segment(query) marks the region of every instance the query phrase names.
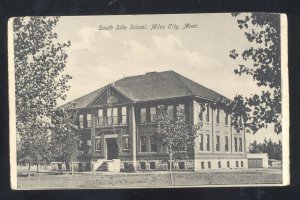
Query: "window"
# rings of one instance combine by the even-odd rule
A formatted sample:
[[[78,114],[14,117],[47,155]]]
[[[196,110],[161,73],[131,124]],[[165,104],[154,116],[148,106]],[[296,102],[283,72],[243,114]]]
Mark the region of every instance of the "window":
[[[216,151],[220,151],[220,136],[216,136]]]
[[[140,136],[140,151],[143,152],[147,152],[146,145],[146,136]]]
[[[123,168],[125,169],[129,169],[129,164],[130,163],[126,162],[124,163],[123,164]]]
[[[199,118],[200,121],[203,121],[203,112],[202,107],[203,106],[199,105],[200,108],[198,109],[200,109]]]
[[[207,140],[206,141],[206,150],[209,151],[210,151],[210,136],[208,135],[206,135]]]
[[[203,113],[204,112],[200,111],[199,116],[199,120],[202,121],[203,121]]]
[[[170,118],[173,119],[174,115],[174,112],[173,105],[169,105],[171,106],[167,106],[167,112]]]
[[[92,118],[91,114],[87,114],[87,128],[91,128],[91,124],[92,120],[91,118]]]
[[[177,109],[177,112],[180,111],[181,114],[182,112],[185,116],[185,105],[183,104],[179,104],[176,109]],[[178,113],[176,113],[176,114],[177,114]]]
[[[205,163],[203,162],[201,162],[201,169],[205,169]]]
[[[84,120],[83,115],[79,115],[79,124],[80,128],[84,128]]]
[[[200,151],[203,151],[203,134],[200,134]]]
[[[236,161],[236,167],[239,167],[239,163],[240,162]]]
[[[150,162],[150,168],[151,170],[156,169],[155,162]]]
[[[179,104],[178,107],[179,110],[185,111],[185,105],[183,104]]]
[[[146,108],[141,108],[140,112],[141,116],[141,124],[145,124],[146,122]]]
[[[179,170],[185,170],[185,162],[179,162],[178,165]]]
[[[225,125],[228,126],[228,120],[229,122],[228,118],[228,114],[226,112],[225,119]]]
[[[238,138],[234,137],[234,144],[235,152],[237,152],[237,139]]]
[[[142,170],[146,170],[146,166],[145,162],[140,162],[140,169]]]
[[[230,161],[227,161],[227,167],[230,168]]]
[[[107,125],[112,125],[112,110],[113,109],[109,108],[107,110]]]
[[[216,123],[219,124],[220,124],[220,113],[219,109],[217,109],[216,114]]]
[[[88,153],[91,153],[91,140],[87,140],[87,149]]]
[[[150,152],[157,152],[157,141],[154,136],[150,136]]]
[[[210,118],[209,114],[210,115],[209,109],[209,105],[207,105],[206,112],[206,122],[209,122],[209,116]]]
[[[218,168],[221,168],[221,161],[218,161]]]
[[[101,151],[101,138],[95,138],[95,151]]]
[[[123,136],[122,141],[122,149],[125,150],[129,150],[129,136]]]
[[[243,161],[241,161],[241,167],[243,167]]]
[[[118,117],[118,108],[113,108],[113,123],[114,125],[118,125],[119,124]]]
[[[98,123],[97,121],[98,127],[100,127],[104,126],[104,120],[103,109],[99,109],[98,112]]]
[[[225,136],[225,151],[228,152],[229,150],[229,143],[228,136]]]
[[[243,147],[242,149],[243,145],[242,142],[242,138],[239,138],[239,152],[243,152]]]
[[[156,107],[151,107],[150,110],[150,120],[151,122],[155,122],[156,116]]]
[[[208,161],[208,168],[211,169],[211,163],[212,162]]]
[[[242,117],[240,117],[239,120],[239,125],[242,130],[243,130],[243,126]]]
[[[127,124],[127,108],[126,107],[122,107],[121,113],[122,119],[121,117],[121,122],[123,125]]]

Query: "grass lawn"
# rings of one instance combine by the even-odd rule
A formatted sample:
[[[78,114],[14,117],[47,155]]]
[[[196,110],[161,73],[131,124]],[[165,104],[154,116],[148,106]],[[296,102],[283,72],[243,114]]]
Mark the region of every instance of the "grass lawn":
[[[118,173],[109,173],[105,172],[101,173],[77,173],[74,177],[69,174],[55,175],[51,175],[43,173],[32,177],[18,177],[18,189],[27,189],[34,188],[38,189],[55,188],[100,188],[118,188],[153,187],[166,187],[170,186],[170,176],[168,172],[158,172]],[[175,172],[175,186],[188,186],[223,185],[233,185],[256,184],[282,184],[282,173],[281,169],[248,169],[246,170],[234,170],[218,171],[196,172]]]

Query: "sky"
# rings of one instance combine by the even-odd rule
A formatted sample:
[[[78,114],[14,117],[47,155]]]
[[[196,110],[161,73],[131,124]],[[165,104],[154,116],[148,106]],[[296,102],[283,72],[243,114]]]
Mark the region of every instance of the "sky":
[[[124,77],[144,74],[147,72],[172,70],[231,99],[238,93],[247,96],[259,92],[260,88],[255,84],[250,76],[236,76],[233,71],[238,65],[240,60],[232,60],[229,56],[229,51],[233,49],[241,51],[250,45],[246,39],[243,31],[238,28],[236,19],[229,14],[181,14],[179,15],[141,15],[109,16],[61,17],[54,31],[58,33],[58,40],[62,42],[71,41],[71,46],[67,50],[68,58],[66,72],[73,77],[70,83],[71,87],[66,100],[58,103],[62,104],[70,101]],[[254,135],[248,135],[249,141],[257,140],[262,142],[265,137],[277,141],[281,139],[281,135],[276,135],[271,127],[261,130]],[[148,29],[128,29],[132,26],[146,26]],[[165,28],[151,30],[153,24]],[[118,25],[127,28],[126,30],[116,30]],[[194,28],[184,28],[186,24],[191,24]],[[113,31],[109,28],[113,26]]]

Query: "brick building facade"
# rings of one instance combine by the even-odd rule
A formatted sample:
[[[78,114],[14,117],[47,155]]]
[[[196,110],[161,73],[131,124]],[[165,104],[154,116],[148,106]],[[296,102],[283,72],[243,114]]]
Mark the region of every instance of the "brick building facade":
[[[154,117],[159,105],[164,105],[171,112],[175,113],[177,108],[180,107],[184,109],[188,120],[194,124],[198,124],[201,120],[203,125],[198,131],[199,137],[196,138],[193,157],[189,160],[183,160],[176,163],[174,167],[178,170],[186,170],[197,171],[215,169],[245,168],[248,166],[247,162],[245,130],[238,133],[231,125],[231,120],[230,115],[221,110],[213,110],[207,105],[214,100],[227,98],[215,92],[172,71],[167,71],[163,72],[151,72],[144,75],[127,77],[106,86],[64,105],[70,108],[78,111],[78,122],[79,132],[81,139],[79,146],[81,153],[79,160],[79,164],[83,170],[89,170],[101,167],[96,163],[119,159],[121,169],[131,165],[138,170],[168,170],[168,163],[162,163],[162,159],[168,159],[166,152],[166,147],[160,145],[153,136],[155,127]],[[204,112],[202,112],[201,106],[207,106]]]

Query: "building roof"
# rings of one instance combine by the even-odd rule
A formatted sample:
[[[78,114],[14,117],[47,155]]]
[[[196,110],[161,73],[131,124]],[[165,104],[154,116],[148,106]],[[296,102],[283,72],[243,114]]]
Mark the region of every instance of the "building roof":
[[[211,100],[228,99],[220,94],[201,85],[173,71],[165,71],[163,72],[151,72],[141,75],[123,78],[110,85],[121,93],[134,102],[141,102],[154,100],[174,98],[179,97],[192,96],[196,96],[202,98]],[[97,97],[106,87],[101,88],[81,97],[76,99],[70,103],[74,102],[77,104],[72,108],[81,108],[85,107]]]

